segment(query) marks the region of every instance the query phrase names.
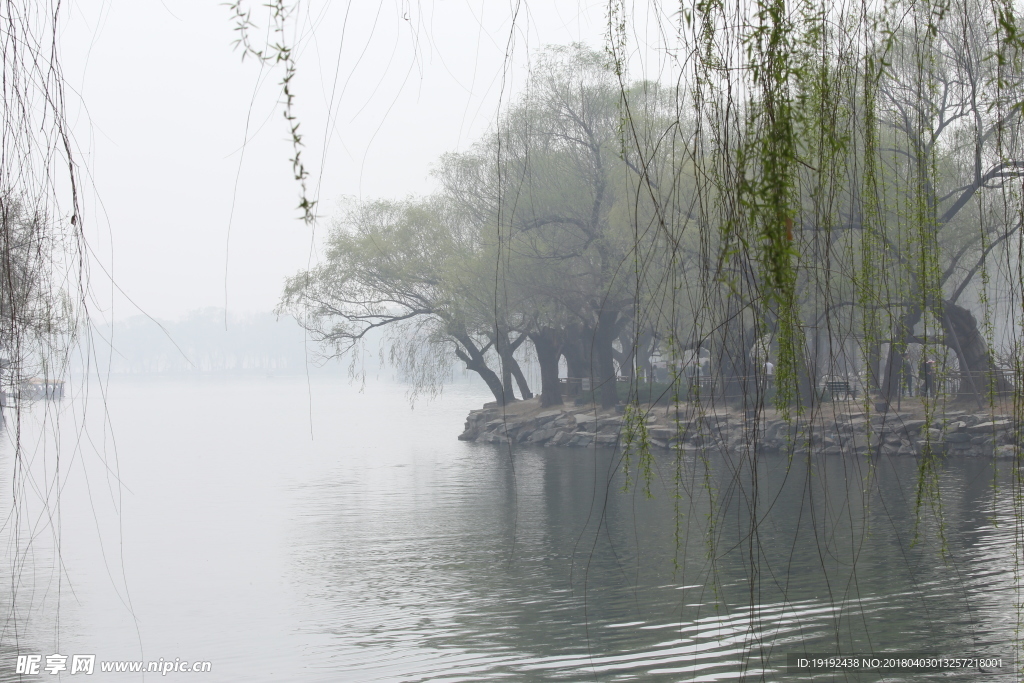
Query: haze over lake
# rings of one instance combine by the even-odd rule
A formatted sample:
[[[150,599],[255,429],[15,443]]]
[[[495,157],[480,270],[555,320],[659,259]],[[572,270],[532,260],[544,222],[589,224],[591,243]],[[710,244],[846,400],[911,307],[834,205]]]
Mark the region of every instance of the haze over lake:
[[[914,463],[908,458],[877,462],[880,490],[865,499],[856,492],[866,463],[855,456],[815,459],[816,475],[808,482],[803,464],[779,456],[764,463],[760,495],[765,499],[754,576],[747,555],[745,486],[715,462],[716,487],[722,506],[714,564],[709,561],[701,488],[685,503],[678,551],[671,493],[659,484],[651,501],[636,490],[625,493],[618,459],[611,450],[505,447],[457,442],[465,414],[487,399],[486,388],[465,384],[453,386],[438,400],[408,408],[405,385],[378,382],[359,389],[338,377],[251,376],[113,377],[104,395],[77,382],[62,403],[35,402],[21,417],[32,473],[60,455],[60,566],[36,497],[48,482],[28,477],[26,515],[5,527],[5,543],[12,548],[12,529],[20,529],[21,564],[5,567],[5,602],[11,603],[12,569],[16,578],[18,651],[96,654],[98,659],[211,661],[205,681],[592,680],[730,680],[763,670],[769,680],[811,680],[782,674],[786,652],[916,650],[1010,655],[1015,618],[1010,498],[1006,467],[993,479],[990,460],[962,459],[947,462],[941,474],[949,549],[944,562],[933,536],[912,544]],[[61,421],[60,442],[46,437],[43,418]],[[973,671],[961,680],[1010,681],[1008,673],[986,676]],[[8,443],[2,455],[8,493],[12,453]],[[110,674],[96,680],[134,680],[129,674]],[[671,458],[658,458],[659,473],[671,466]],[[169,681],[200,676],[170,672]],[[993,481],[999,484],[993,520]],[[19,680],[6,668],[2,680]]]

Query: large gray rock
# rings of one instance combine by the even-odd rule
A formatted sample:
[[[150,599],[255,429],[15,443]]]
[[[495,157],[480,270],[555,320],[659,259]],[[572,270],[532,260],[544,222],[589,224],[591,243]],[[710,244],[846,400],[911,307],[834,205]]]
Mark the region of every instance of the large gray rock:
[[[667,441],[674,439],[676,436],[676,430],[669,428],[650,428],[648,431],[652,438]]]
[[[1009,416],[992,416],[952,411],[935,420],[931,426],[907,413],[873,414],[871,425],[862,411],[819,417],[815,420],[754,419],[722,412],[697,415],[681,410],[678,414],[651,413],[643,417],[647,430],[646,437],[654,448],[670,448],[681,443],[684,449],[749,451],[748,446],[756,445],[758,452],[765,453],[816,448],[830,454],[876,452],[905,455],[917,454],[927,440],[935,452],[971,456],[996,453],[1002,458],[1018,452],[1020,439]],[[469,412],[460,440],[495,443],[522,442],[535,445],[585,447],[596,444],[604,446],[623,445],[623,417],[592,412],[594,408],[569,410],[551,408],[529,417],[505,416],[494,406]]]
[[[1020,451],[1015,445],[1001,445],[996,447],[995,452],[995,457],[1002,459],[1016,459]]]
[[[556,428],[552,428],[548,429],[541,429],[532,433],[527,440],[528,443],[542,443],[547,441],[556,435],[560,431]]]
[[[998,420],[981,422],[968,428],[968,431],[975,435],[983,432],[992,432],[1007,428],[1011,425],[1011,421],[1003,419],[1005,420]]]
[[[572,431],[560,430],[544,445],[549,446],[561,446],[566,444],[573,436]]]

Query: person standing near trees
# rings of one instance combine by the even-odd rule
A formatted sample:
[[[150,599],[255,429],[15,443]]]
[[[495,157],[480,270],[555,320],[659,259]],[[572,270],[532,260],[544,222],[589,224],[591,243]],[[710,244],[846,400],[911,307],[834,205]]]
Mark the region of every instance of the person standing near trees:
[[[932,397],[933,393],[934,373],[932,365],[934,361],[926,356],[922,358],[919,368],[919,376],[921,383],[920,395],[926,397]]]
[[[901,370],[901,390],[905,396],[910,397],[914,396],[914,381],[911,362],[908,358],[904,357]]]

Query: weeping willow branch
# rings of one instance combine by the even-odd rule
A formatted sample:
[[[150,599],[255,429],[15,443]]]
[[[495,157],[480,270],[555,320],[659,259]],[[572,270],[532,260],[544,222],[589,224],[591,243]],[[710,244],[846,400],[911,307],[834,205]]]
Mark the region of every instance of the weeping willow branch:
[[[266,65],[283,69],[283,74],[280,83],[282,113],[288,127],[289,137],[292,147],[291,168],[294,180],[299,183],[300,190],[299,209],[306,224],[311,226],[316,220],[315,209],[318,201],[311,196],[308,185],[309,174],[302,157],[304,145],[299,118],[296,113],[294,80],[297,73],[297,67],[292,44],[288,41],[286,33],[292,13],[297,9],[284,0],[277,0],[261,5],[267,10],[270,35],[263,44],[256,42],[251,34],[259,28],[252,20],[252,10],[247,8],[247,0],[235,0],[227,5],[232,15],[236,37],[234,45],[241,52],[242,58],[251,57]]]

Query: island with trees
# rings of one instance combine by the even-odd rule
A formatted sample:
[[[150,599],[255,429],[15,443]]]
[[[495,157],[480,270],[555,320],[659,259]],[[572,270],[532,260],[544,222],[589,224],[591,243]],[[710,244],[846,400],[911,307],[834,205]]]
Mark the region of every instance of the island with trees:
[[[1019,133],[1021,85],[1017,72],[993,57],[996,19],[967,1],[938,21],[924,48],[916,36],[880,31],[859,55],[793,52],[785,90],[755,74],[745,99],[724,92],[733,76],[709,70],[687,88],[628,78],[611,56],[579,45],[549,48],[537,55],[527,88],[509,104],[492,131],[466,152],[445,155],[434,168],[438,190],[430,196],[367,202],[350,209],[333,227],[323,263],[290,278],[280,310],[294,313],[330,355],[343,355],[378,330],[387,338],[382,353],[420,392],[436,393],[457,362],[481,377],[495,401],[470,417],[463,438],[568,445],[631,443],[698,447],[711,439],[707,424],[746,424],[737,433],[719,431],[717,441],[780,448],[779,433],[806,433],[815,420],[828,448],[841,426],[874,425],[854,448],[913,453],[936,446],[1015,457],[1012,397],[1019,374],[1013,299],[1021,231],[1019,197],[1024,161]],[[526,361],[539,369],[540,387],[527,383]]]

